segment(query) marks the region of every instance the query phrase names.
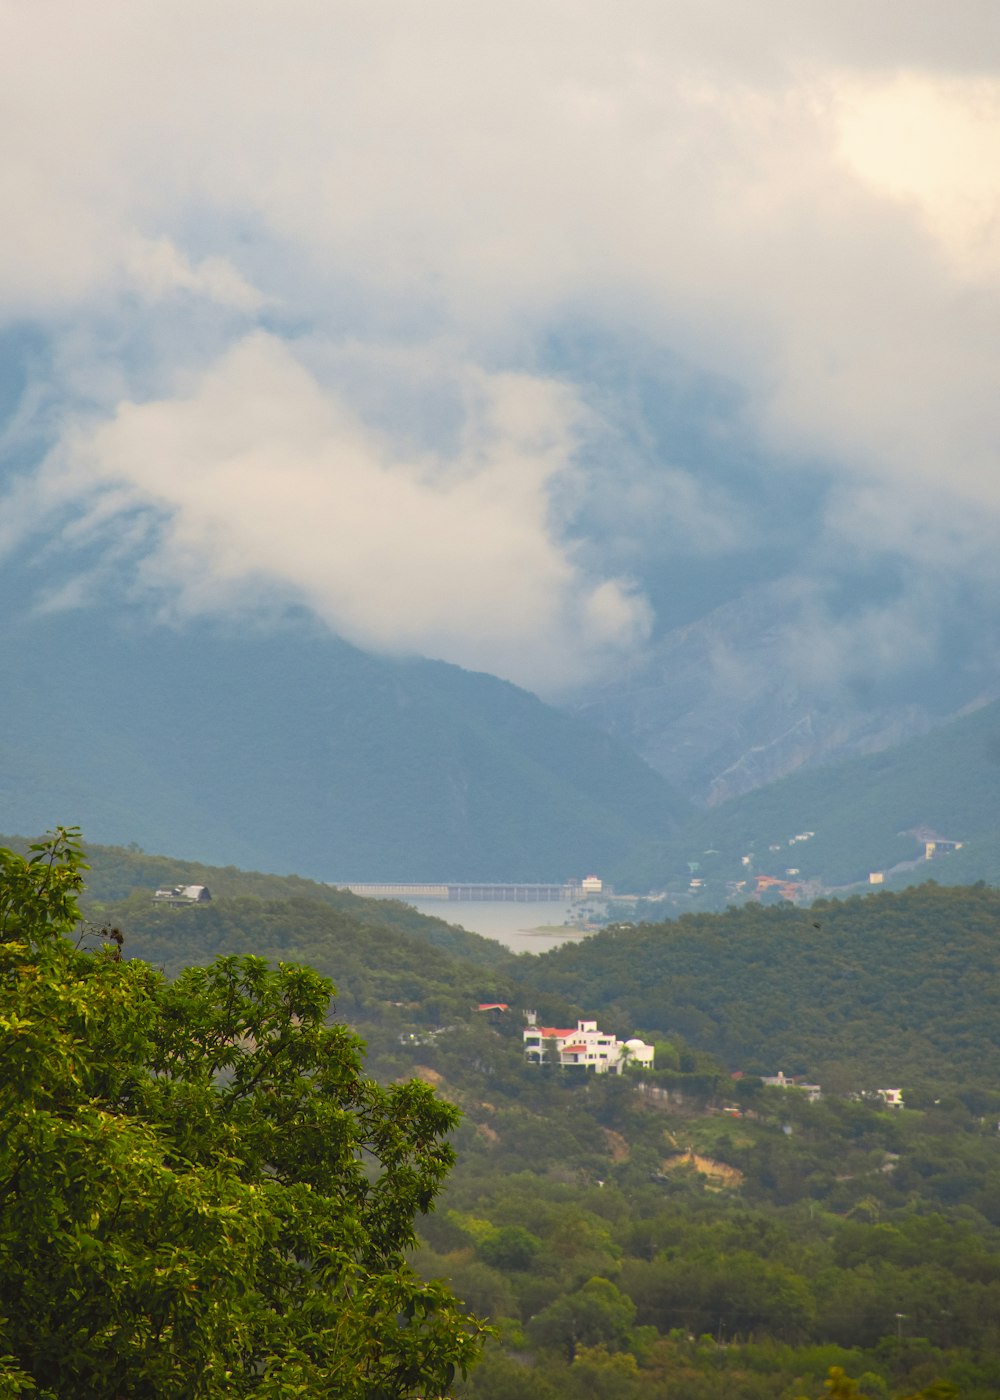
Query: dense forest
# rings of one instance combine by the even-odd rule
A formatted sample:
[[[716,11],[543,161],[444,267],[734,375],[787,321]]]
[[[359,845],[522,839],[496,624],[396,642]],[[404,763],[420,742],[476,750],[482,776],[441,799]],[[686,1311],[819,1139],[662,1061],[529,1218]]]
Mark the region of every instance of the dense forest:
[[[276,961],[306,960],[337,983],[336,1011],[367,1043],[367,1070],[383,1083],[420,1078],[461,1109],[456,1164],[435,1210],[422,1220],[415,1265],[426,1277],[446,1279],[468,1307],[498,1324],[500,1339],[456,1392],[475,1400],[661,1400],[784,1400],[821,1395],[831,1367],[841,1368],[868,1396],[955,1395],[980,1400],[1000,1394],[1000,1058],[995,1021],[1000,891],[929,886],[801,908],[756,906],[636,928],[618,926],[549,954],[519,957],[399,906],[370,904],[299,883],[197,869],[220,896],[204,908],[156,908],[150,893],[167,869],[138,852],[93,854],[92,924],[121,928],[127,953],[173,972],[222,954],[254,952]],[[523,1063],[520,1007],[563,1025],[586,1013],[619,1035],[643,1034],[658,1047],[654,1072],[588,1079]],[[823,1083],[823,1100],[761,1084],[759,1076],[779,1069]],[[906,1108],[889,1111],[875,1090],[902,1086]],[[508,1003],[507,1013],[480,1013],[483,1001]]]

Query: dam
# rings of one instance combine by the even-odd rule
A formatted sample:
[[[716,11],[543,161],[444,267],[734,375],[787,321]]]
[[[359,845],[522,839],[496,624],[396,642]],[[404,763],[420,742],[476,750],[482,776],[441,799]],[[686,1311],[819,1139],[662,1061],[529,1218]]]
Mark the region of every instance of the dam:
[[[581,882],[555,883],[551,884],[459,882],[453,883],[338,883],[333,886],[366,898],[425,899],[448,901],[506,903],[542,903],[563,902],[579,898],[585,891]]]

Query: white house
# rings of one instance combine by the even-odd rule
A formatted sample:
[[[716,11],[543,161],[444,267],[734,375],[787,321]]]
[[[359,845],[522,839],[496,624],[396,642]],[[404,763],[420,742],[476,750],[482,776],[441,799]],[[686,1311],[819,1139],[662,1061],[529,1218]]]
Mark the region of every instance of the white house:
[[[523,1032],[525,1056],[531,1063],[553,1062],[552,1057],[563,1067],[579,1067],[599,1073],[621,1073],[629,1063],[653,1068],[655,1048],[636,1038],[623,1042],[599,1030],[595,1020],[579,1020],[575,1028],[540,1027],[535,1024],[533,1013],[529,1013],[529,1024]]]
[[[800,1090],[807,1095],[809,1102],[817,1102],[822,1096],[822,1087],[817,1084],[810,1084],[794,1078],[785,1076],[783,1072],[779,1070],[775,1076],[761,1076],[761,1081],[765,1086]]]

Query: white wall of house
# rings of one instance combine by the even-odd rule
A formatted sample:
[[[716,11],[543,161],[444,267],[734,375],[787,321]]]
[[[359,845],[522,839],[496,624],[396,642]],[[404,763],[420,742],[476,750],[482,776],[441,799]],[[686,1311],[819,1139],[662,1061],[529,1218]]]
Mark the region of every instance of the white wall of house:
[[[652,1068],[655,1049],[636,1038],[625,1042],[599,1030],[595,1020],[579,1020],[575,1028],[558,1028],[529,1025],[523,1033],[526,1058],[534,1062],[551,1061],[553,1053],[562,1067],[582,1067],[597,1073],[621,1073],[629,1061]]]

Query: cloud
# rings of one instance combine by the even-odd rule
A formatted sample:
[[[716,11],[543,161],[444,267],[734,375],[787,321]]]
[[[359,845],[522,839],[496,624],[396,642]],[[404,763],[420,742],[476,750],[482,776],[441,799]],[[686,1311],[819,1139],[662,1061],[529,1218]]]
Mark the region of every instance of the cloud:
[[[343,637],[378,649],[441,656],[550,690],[586,676],[613,655],[640,644],[648,625],[646,605],[625,580],[589,578],[548,531],[548,489],[554,476],[573,474],[574,431],[581,412],[571,391],[553,381],[522,375],[455,371],[465,410],[457,448],[449,455],[431,451],[406,456],[389,436],[366,425],[336,391],[320,384],[281,340],[258,332],[239,343],[180,395],[142,403],[121,402],[110,420],[74,428],[51,457],[43,477],[50,501],[91,495],[84,528],[93,532],[124,509],[141,505],[158,509],[163,523],[140,571],[146,587],[180,584],[179,610],[197,611],[231,605],[235,587],[271,579],[293,590]]]
[[[136,237],[128,250],[125,260],[126,275],[139,294],[149,300],[159,300],[172,294],[184,292],[245,311],[257,311],[265,305],[266,298],[243,278],[228,259],[220,257],[206,257],[194,265],[182,254],[170,239],[162,236],[155,239]]]
[[[358,6],[343,0],[240,0],[21,5],[0,0],[8,40],[0,57],[9,132],[0,155],[5,202],[0,317],[42,323],[55,343],[58,459],[90,522],[155,501],[164,521],[145,572],[204,600],[254,572],[302,595],[333,625],[364,645],[420,649],[552,687],[643,643],[650,621],[641,591],[617,575],[655,573],[658,550],[709,557],[744,547],[749,526],[703,460],[682,460],[655,438],[619,460],[601,399],[612,389],[544,362],[547,337],[575,320],[682,358],[691,372],[734,385],[728,435],[743,434],[779,473],[836,477],[823,544],[950,556],[970,517],[994,523],[1000,511],[999,184],[991,155],[1000,137],[1000,72],[988,63],[992,2],[912,0],[905,21],[860,1],[772,0],[747,8],[718,0],[532,5],[523,0]]]
[[[883,76],[880,80],[853,78],[842,82],[837,120],[841,153],[851,169],[875,190],[915,210],[933,242],[959,278],[995,280],[1000,274],[1000,240],[997,220],[1000,209],[1000,175],[995,158],[997,138],[1000,133],[1000,81],[996,78],[907,73]]]

